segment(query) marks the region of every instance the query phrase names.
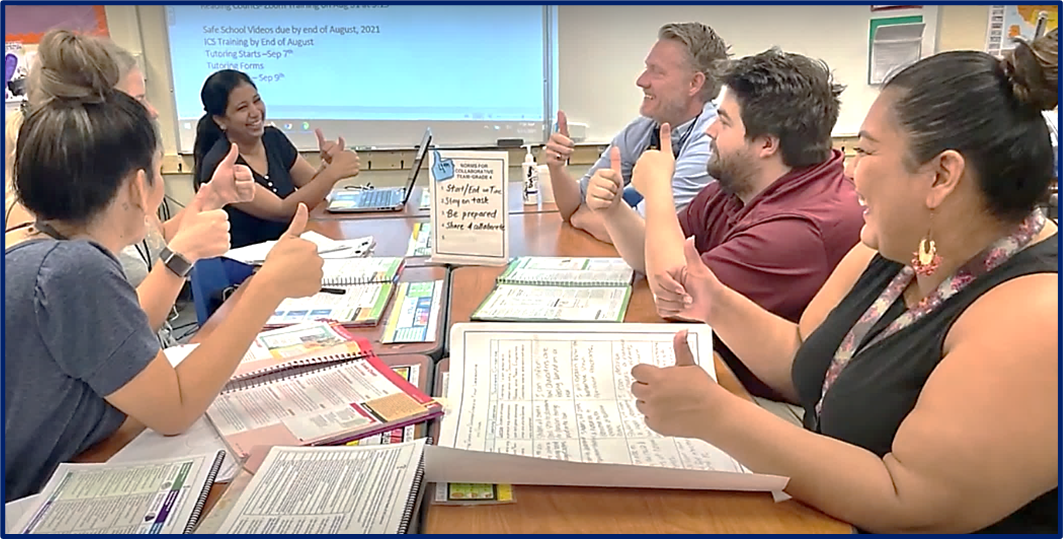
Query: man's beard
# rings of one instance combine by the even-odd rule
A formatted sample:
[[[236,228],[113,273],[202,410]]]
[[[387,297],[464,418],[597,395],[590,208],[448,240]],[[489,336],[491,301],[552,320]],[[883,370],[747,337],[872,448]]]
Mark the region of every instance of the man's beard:
[[[726,157],[722,156],[713,143],[711,157],[707,165],[707,173],[717,180],[722,190],[726,193],[737,196],[741,196],[751,191],[753,187],[753,172],[748,162],[740,152]]]

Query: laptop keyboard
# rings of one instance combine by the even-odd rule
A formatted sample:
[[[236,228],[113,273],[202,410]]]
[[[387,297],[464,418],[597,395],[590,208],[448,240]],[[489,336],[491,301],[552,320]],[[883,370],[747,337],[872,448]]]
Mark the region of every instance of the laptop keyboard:
[[[363,207],[389,207],[394,205],[395,190],[389,189],[374,189],[366,192],[363,195]]]

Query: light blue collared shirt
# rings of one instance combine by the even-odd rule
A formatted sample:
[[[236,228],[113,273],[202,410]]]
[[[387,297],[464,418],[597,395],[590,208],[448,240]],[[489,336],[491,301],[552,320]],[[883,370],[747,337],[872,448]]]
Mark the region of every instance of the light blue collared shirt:
[[[706,186],[714,180],[707,172],[707,166],[710,156],[710,137],[704,133],[717,116],[717,107],[710,101],[704,105],[702,113],[694,119],[672,129],[673,150],[682,141],[672,181],[674,202],[677,211],[683,208]],[[618,133],[609,146],[580,181],[581,200],[585,200],[589,180],[598,169],[610,167],[610,153],[613,146],[619,147],[621,155],[621,171],[625,186],[629,186],[634,165],[649,144],[657,122],[645,117],[639,117]],[[645,218],[645,201],[640,201],[636,207],[639,214]]]

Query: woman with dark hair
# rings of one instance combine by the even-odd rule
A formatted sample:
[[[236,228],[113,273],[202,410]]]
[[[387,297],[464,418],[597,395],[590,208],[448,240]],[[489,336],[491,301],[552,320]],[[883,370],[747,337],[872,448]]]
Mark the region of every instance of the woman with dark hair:
[[[147,109],[132,97],[115,89],[113,81],[98,77],[84,81],[86,92],[65,96],[50,86],[61,82],[44,77],[42,90],[58,97],[32,109],[23,122],[16,145],[13,183],[20,201],[35,217],[30,238],[5,251],[5,323],[4,386],[5,496],[8,501],[37,492],[60,464],[114,433],[127,419],[167,435],[180,433],[200,417],[227,382],[258,332],[284,298],[312,295],[320,290],[322,261],[312,243],[299,238],[308,212],[301,204],[291,228],[273,248],[259,273],[246,286],[247,297],[212,335],[175,368],[167,360],[131,285],[125,278],[116,253],[144,238],[147,218],[156,213],[165,193],[160,166],[159,138]],[[215,181],[235,174],[235,153],[216,168]]]
[[[186,279],[184,272],[171,269],[189,267],[198,260],[222,255],[230,248],[227,215],[219,209],[231,201],[244,200],[253,193],[249,169],[238,167],[236,174],[197,193],[187,208],[161,223],[157,215],[149,215],[145,238],[117,253],[124,275],[137,290],[140,302],[164,347],[176,345],[168,320]],[[144,79],[132,55],[108,40],[57,29],[48,32],[42,39],[37,52],[37,60],[29,75],[27,111],[56,100],[94,95],[96,85],[109,86],[134,98],[145,107],[153,120],[159,115],[145,97]],[[33,236],[34,216],[19,203],[11,185],[5,221],[5,243],[10,247]],[[18,128],[22,123],[23,111],[12,113],[8,126],[9,167],[13,165]]]
[[[687,243],[687,265],[676,272],[678,301],[661,307],[707,323],[759,378],[804,408],[804,430],[726,391],[693,363],[682,332],[676,339],[676,367],[635,366],[632,393],[648,427],[665,435],[702,438],[757,472],[786,476],[788,494],[862,530],[878,532],[1033,532],[1058,534],[1058,228],[1036,209],[1053,179],[1053,152],[1041,111],[1056,107],[1058,78],[1043,76],[1057,65],[1057,50],[1038,55],[1023,42],[1004,61],[973,50],[946,52],[918,61],[887,82],[863,122],[853,175],[866,212],[860,243],[843,260],[795,324],[774,316],[720,283]]]
[[[1043,58],[1042,64],[1051,63],[1044,68],[1044,78],[1053,82],[1059,81],[1059,65],[1050,59],[1059,57],[1060,40],[1058,28],[1053,28],[1051,32],[1033,40],[1028,50],[1036,57]],[[1056,178],[1059,178],[1060,167],[1059,162],[1059,103],[1052,105],[1051,110],[1042,113],[1048,126],[1048,132],[1052,138],[1052,151],[1056,156]],[[1008,54],[1014,54],[1013,48]]]
[[[342,138],[336,143],[322,143],[322,167],[317,170],[299,155],[295,147],[281,131],[265,124],[265,106],[254,84],[245,73],[229,69],[216,72],[206,79],[200,96],[207,113],[199,120],[194,148],[195,165],[194,175],[197,188],[210,177],[217,164],[227,153],[231,144],[237,144],[240,154],[237,162],[250,168],[257,184],[253,200],[225,206],[230,219],[233,248],[278,239],[300,203],[313,207],[324,199],[339,180],[358,175],[360,163],[356,152],[344,149]],[[324,137],[318,132],[319,142]]]

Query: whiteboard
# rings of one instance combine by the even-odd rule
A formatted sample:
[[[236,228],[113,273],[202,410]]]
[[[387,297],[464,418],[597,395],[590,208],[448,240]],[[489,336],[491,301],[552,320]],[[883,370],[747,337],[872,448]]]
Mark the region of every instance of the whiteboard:
[[[562,5],[558,12],[558,102],[571,121],[587,124],[586,142],[607,142],[637,115],[642,92],[634,83],[644,65],[645,56],[656,40],[658,28],[666,23],[696,21],[710,25],[730,46],[734,58],[755,54],[773,46],[826,61],[834,73],[835,81],[848,86],[841,96],[842,105],[834,136],[856,135],[868,109],[878,95],[878,87],[868,84],[869,25],[871,18],[922,15],[926,26],[921,54],[928,56],[937,51],[938,6],[925,6],[920,9],[899,9],[872,13],[869,5],[839,5],[817,6],[781,5],[590,6]]]

